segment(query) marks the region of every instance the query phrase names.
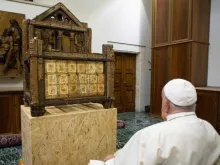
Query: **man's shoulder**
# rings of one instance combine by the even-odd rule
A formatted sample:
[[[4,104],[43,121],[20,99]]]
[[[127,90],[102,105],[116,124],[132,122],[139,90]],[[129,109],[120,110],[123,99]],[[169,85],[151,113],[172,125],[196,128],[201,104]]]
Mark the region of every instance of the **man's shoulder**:
[[[215,129],[212,124],[205,120],[198,118],[200,121],[201,122],[202,122],[205,127],[207,131],[212,132],[214,132],[218,134],[216,130]]]
[[[171,122],[163,121],[165,122],[161,122],[147,127],[141,130],[140,131],[140,132],[150,134],[156,134],[165,135],[174,133],[178,132],[179,127],[184,127],[184,123],[176,122]],[[199,123],[196,123],[203,127],[200,128],[204,129],[210,133],[217,133],[213,126],[208,122],[204,120],[200,119],[199,118]]]
[[[159,122],[161,123],[154,124],[145,128],[139,131],[144,132],[154,133],[163,131],[164,129],[168,127],[168,123],[165,121],[163,122]]]

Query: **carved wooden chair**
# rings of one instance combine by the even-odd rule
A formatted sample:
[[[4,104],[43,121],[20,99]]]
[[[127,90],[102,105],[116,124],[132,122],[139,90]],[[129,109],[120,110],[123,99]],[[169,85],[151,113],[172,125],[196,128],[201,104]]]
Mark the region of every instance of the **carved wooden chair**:
[[[23,38],[23,51],[24,75],[24,99],[25,105],[31,107],[31,116],[42,116],[45,112],[45,106],[50,106],[89,102],[98,102],[103,104],[105,108],[109,108],[113,106],[112,102],[114,99],[113,95],[114,91],[114,63],[115,57],[112,45],[103,45],[103,50],[102,54],[94,53],[91,52],[91,44],[92,32],[86,23],[81,22],[61,3],[57,4],[32,20],[26,20],[24,23]]]

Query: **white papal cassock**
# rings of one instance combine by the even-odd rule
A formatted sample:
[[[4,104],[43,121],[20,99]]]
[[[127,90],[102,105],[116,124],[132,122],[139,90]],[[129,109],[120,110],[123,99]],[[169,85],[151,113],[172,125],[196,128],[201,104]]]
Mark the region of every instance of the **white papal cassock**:
[[[184,112],[182,113],[172,114],[167,117],[167,121],[157,124],[148,127],[137,132],[122,149],[115,153],[114,165],[213,165],[220,156],[220,138],[218,134],[211,125],[207,122],[198,118],[197,117],[194,112]]]

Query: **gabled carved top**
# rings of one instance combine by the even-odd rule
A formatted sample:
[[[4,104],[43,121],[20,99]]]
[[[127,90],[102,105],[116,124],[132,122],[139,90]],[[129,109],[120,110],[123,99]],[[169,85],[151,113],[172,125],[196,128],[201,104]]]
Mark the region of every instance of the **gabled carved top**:
[[[54,6],[50,8],[41,14],[34,18],[34,20],[39,21],[45,21],[52,22],[60,24],[64,24],[68,25],[81,27],[83,28],[87,28],[87,24],[80,22],[65,6],[61,3],[59,3]]]

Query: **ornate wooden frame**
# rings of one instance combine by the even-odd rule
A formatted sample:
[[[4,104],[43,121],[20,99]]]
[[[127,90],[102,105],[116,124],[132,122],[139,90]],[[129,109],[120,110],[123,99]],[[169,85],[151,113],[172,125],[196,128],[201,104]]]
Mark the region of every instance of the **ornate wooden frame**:
[[[23,40],[23,52],[24,74],[24,104],[31,107],[31,116],[42,116],[45,112],[45,106],[69,104],[91,102],[101,102],[106,108],[110,108],[112,104],[114,88],[114,68],[115,70],[114,62],[115,58],[112,45],[103,45],[103,54],[91,53],[91,44],[92,32],[90,28],[88,28],[87,24],[79,21],[61,2],[57,4],[32,20],[28,20],[24,21]],[[104,62],[104,73],[105,77],[104,84],[104,95],[100,96],[84,96],[53,99],[46,99],[45,94],[45,60],[63,60]],[[48,44],[49,40],[48,38],[43,38],[43,31],[48,31],[48,35],[55,31],[57,35],[55,38],[56,42],[55,44]],[[65,32],[67,34],[69,42],[68,53],[63,47],[64,42],[62,38]],[[78,42],[76,39],[76,33],[80,33],[82,41],[79,49],[75,49],[76,44],[73,42]],[[53,46],[57,48],[52,49]],[[45,45],[51,45],[46,47]]]

